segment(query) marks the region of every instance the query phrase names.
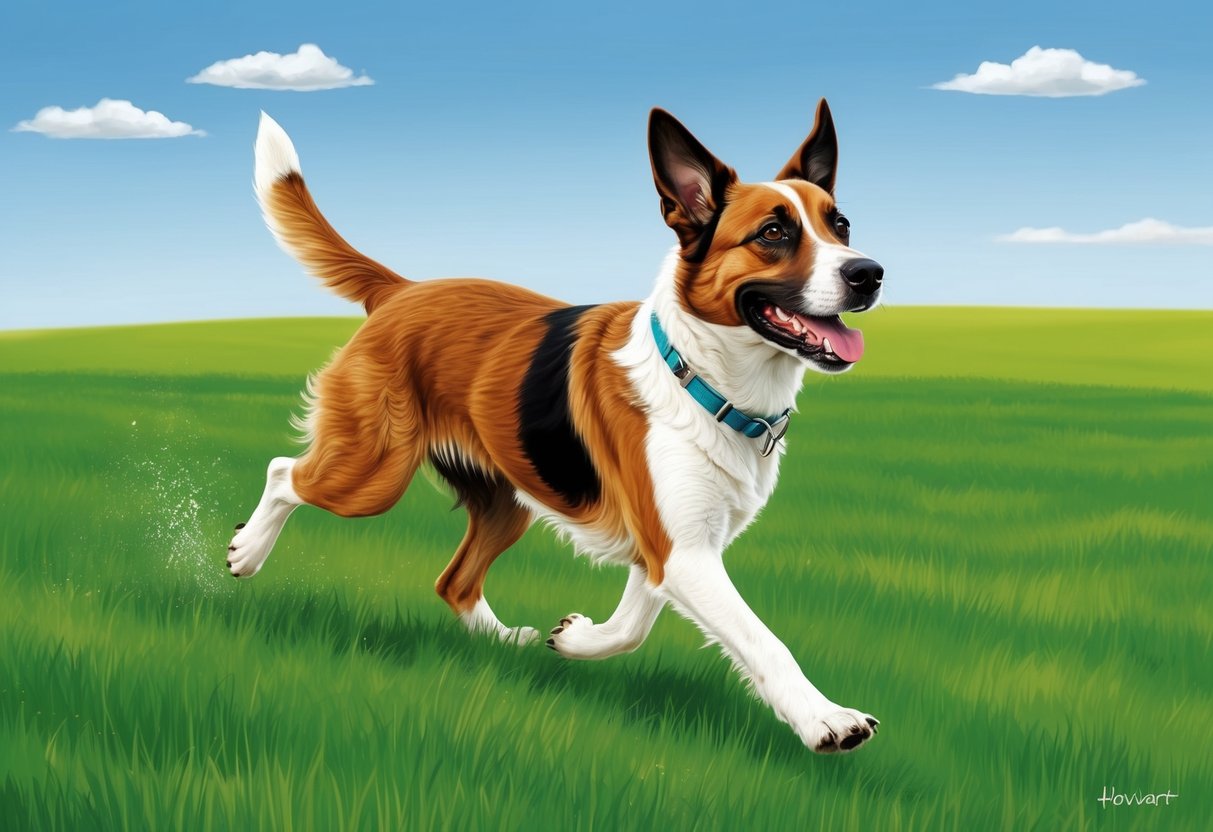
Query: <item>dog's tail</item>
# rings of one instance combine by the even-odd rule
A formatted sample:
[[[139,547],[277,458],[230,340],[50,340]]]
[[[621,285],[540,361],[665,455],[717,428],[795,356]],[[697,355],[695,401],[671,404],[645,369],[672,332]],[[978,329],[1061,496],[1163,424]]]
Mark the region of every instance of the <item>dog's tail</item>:
[[[343,297],[363,304],[368,313],[392,291],[412,283],[388,268],[360,253],[344,240],[322,215],[304,183],[297,154],[288,134],[271,118],[262,111],[255,147],[254,189],[266,223],[281,247],[297,259],[327,286]]]

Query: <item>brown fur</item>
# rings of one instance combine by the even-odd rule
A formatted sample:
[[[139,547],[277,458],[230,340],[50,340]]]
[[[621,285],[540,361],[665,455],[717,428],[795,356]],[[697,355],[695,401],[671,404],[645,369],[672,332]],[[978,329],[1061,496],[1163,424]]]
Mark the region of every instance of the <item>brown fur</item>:
[[[283,177],[275,184],[266,207],[274,220],[278,237],[294,255],[330,288],[343,297],[361,303],[370,312],[385,293],[409,283],[399,275],[357,251],[328,223],[315,204],[300,174],[293,172]]]
[[[297,173],[276,182],[269,205],[286,244],[314,271],[345,296],[365,302],[371,314],[351,340],[314,379],[315,406],[309,424],[313,440],[293,471],[293,486],[303,501],[346,517],[380,514],[395,504],[430,453],[454,453],[495,483],[487,500],[468,504],[469,524],[463,543],[437,583],[437,592],[457,611],[469,610],[480,596],[485,574],[495,558],[518,539],[529,524],[529,513],[513,500],[514,489],[526,492],[549,508],[612,537],[630,536],[638,542],[637,561],[645,565],[652,583],[660,583],[670,544],[657,516],[644,452],[645,416],[634,404],[627,378],[608,356],[626,342],[635,302],[594,307],[581,318],[570,371],[570,412],[603,485],[599,500],[571,507],[538,476],[519,441],[518,392],[542,333],[544,316],[565,304],[518,287],[470,278],[411,283],[356,253],[324,221]]]
[[[460,547],[434,586],[438,594],[458,613],[469,611],[481,596],[485,577],[494,560],[520,538],[530,524],[529,513],[516,503],[511,489],[503,485],[494,490],[487,505],[468,504],[469,526]]]

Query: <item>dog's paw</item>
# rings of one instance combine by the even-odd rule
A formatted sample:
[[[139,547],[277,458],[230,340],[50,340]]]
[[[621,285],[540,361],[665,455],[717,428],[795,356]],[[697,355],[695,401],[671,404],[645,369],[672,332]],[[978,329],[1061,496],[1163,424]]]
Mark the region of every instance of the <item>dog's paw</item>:
[[[529,645],[535,642],[540,638],[540,634],[538,630],[532,627],[524,626],[507,628],[500,635],[501,640],[504,642],[521,646]]]
[[[266,541],[247,527],[247,523],[240,523],[235,526],[236,534],[229,543],[226,563],[230,575],[237,578],[251,577],[259,571],[268,556],[273,540]]]
[[[800,733],[807,746],[817,753],[842,753],[855,750],[865,743],[876,733],[879,722],[876,718],[853,709],[839,708],[827,711],[810,722]]]
[[[576,657],[581,654],[576,648],[578,644],[578,635],[586,633],[594,625],[592,620],[578,613],[571,613],[561,619],[557,626],[550,631],[550,636],[545,643],[549,648],[568,657]]]

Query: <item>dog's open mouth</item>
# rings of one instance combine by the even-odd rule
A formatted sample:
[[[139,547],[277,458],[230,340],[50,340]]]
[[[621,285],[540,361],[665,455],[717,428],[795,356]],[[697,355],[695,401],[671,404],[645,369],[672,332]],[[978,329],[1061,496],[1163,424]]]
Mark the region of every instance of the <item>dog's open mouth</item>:
[[[780,305],[769,297],[755,290],[742,294],[740,306],[746,323],[763,337],[782,347],[795,350],[798,354],[825,368],[843,369],[860,360],[864,351],[864,339],[861,330],[849,328],[838,316],[814,316],[792,311]]]

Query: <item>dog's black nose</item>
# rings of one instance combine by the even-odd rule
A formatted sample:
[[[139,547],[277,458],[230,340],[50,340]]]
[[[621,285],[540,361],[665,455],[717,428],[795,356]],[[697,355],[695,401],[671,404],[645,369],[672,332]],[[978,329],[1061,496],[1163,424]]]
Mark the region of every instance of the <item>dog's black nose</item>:
[[[840,272],[845,281],[858,292],[865,295],[872,295],[880,286],[883,278],[884,270],[876,261],[866,258],[856,258],[843,263],[840,268]]]

